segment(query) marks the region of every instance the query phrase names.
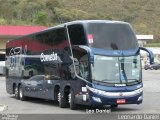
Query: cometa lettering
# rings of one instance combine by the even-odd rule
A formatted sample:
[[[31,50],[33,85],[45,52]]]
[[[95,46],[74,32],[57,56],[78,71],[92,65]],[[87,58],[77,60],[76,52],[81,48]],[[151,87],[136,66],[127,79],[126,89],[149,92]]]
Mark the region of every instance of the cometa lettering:
[[[58,59],[57,53],[52,52],[54,53],[50,54],[51,55],[44,55],[44,53],[41,53],[41,54],[40,58],[41,62],[46,62],[59,60]]]

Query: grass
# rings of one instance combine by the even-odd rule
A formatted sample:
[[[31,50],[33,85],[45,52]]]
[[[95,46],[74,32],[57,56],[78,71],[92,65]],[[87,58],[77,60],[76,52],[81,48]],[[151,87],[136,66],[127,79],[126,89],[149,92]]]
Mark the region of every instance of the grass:
[[[145,47],[160,47],[160,43],[149,43],[144,46]]]

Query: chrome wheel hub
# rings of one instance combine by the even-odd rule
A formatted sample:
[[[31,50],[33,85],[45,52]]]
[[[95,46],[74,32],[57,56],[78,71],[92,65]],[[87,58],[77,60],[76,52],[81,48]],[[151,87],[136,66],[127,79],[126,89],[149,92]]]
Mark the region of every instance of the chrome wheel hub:
[[[70,105],[71,101],[71,93],[69,93],[68,96],[68,102]]]
[[[61,96],[60,92],[59,91],[57,98],[58,98],[58,102],[60,102]]]

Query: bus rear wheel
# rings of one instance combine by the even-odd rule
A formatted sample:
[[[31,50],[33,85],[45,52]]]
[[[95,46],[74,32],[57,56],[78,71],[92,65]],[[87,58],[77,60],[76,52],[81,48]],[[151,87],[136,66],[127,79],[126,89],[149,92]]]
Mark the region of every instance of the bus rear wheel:
[[[64,108],[67,106],[66,99],[65,101],[64,97],[62,97],[60,92],[59,91],[58,96],[59,107]]]
[[[77,106],[74,102],[75,98],[74,94],[72,90],[70,90],[70,93],[68,95],[68,102],[71,110],[73,110],[77,109]]]
[[[14,89],[15,98],[18,99],[19,99],[19,91],[18,86],[15,86]]]
[[[20,100],[24,101],[26,98],[24,95],[22,87],[22,85],[20,85],[19,88],[19,96]]]

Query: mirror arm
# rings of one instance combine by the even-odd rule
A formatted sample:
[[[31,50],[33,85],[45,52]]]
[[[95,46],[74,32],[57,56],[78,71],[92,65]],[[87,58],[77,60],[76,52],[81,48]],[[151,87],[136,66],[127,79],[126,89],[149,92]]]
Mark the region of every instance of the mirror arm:
[[[152,51],[148,49],[143,47],[138,47],[141,49],[139,50],[147,51],[145,52],[149,53],[150,64],[153,64],[154,62],[154,55]]]

